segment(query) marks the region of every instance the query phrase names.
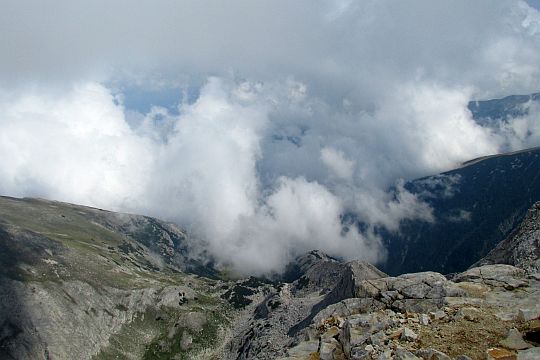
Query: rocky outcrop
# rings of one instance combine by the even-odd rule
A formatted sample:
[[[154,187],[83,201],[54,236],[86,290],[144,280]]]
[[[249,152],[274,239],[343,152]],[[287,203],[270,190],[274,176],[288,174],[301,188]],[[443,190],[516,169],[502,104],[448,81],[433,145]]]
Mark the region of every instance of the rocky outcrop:
[[[488,349],[498,348],[524,358],[528,348],[540,345],[533,339],[538,325],[537,300],[540,295],[540,283],[535,275],[509,265],[491,265],[472,269],[449,280],[441,274],[430,272],[412,274],[361,281],[355,288],[355,297],[346,299],[322,309],[313,319],[312,323],[296,335],[294,345],[282,359],[294,360],[301,359],[485,359]]]
[[[532,272],[540,272],[540,202],[537,202],[530,208],[521,224],[513,231],[509,237],[502,241],[482,259],[472,266],[477,266],[489,264],[509,264],[526,270]]]
[[[342,265],[342,271],[339,277],[334,278],[334,289],[326,295],[320,301],[313,305],[308,316],[301,321],[290,328],[288,335],[292,336],[307,326],[318,313],[323,309],[342,300],[354,297],[358,286],[365,281],[386,277],[386,274],[379,270],[374,266],[366,262],[352,261]],[[336,284],[336,279],[339,279]]]
[[[296,259],[292,266],[297,270],[296,280],[291,283],[283,283],[260,288],[258,294],[252,294],[253,303],[246,307],[236,321],[232,331],[236,334],[231,341],[224,358],[245,359],[274,359],[285,354],[284,344],[288,344],[295,339],[294,335],[312,323],[313,317],[329,305],[354,296],[355,290],[358,284],[367,279],[377,279],[386,275],[372,265],[364,262],[355,261],[344,263],[330,257],[319,251],[313,251]],[[303,344],[306,349],[312,348],[314,344]]]
[[[318,250],[313,250],[295,259],[292,263],[288,265],[285,274],[282,278],[285,282],[292,282],[292,286],[291,290],[296,294],[318,292],[325,295],[336,287],[336,281],[340,279],[346,267],[344,263],[333,258]]]

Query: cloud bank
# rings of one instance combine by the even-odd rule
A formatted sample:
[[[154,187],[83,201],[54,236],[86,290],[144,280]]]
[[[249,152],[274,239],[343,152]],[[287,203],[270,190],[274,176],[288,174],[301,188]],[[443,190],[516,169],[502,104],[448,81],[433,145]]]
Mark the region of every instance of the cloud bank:
[[[472,99],[540,90],[540,13],[523,2],[458,2],[417,1],[407,4],[382,1],[236,2],[220,3],[151,1],[128,7],[124,1],[81,3],[59,1],[47,6],[33,1],[4,3],[0,12],[0,108],[0,193],[15,196],[37,196],[158,216],[184,225],[219,262],[242,273],[259,274],[280,271],[294,255],[316,248],[344,258],[384,261],[386,251],[372,230],[377,225],[397,232],[401,219],[412,218],[435,221],[431,209],[402,187],[403,180],[447,170],[465,160],[506,150],[540,145],[540,108],[531,101],[527,115],[486,127],[475,123],[466,105]],[[127,85],[144,89],[179,89],[175,107],[152,106],[148,112],[126,107]],[[370,226],[362,231],[342,227],[342,216],[353,212]],[[398,193],[387,192],[392,185]]]

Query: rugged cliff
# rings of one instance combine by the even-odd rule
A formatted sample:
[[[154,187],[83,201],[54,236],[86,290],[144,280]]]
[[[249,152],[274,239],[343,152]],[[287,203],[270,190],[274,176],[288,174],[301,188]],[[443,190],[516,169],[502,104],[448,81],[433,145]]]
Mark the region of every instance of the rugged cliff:
[[[529,271],[540,272],[540,202],[536,202],[528,211],[522,223],[513,231],[509,237],[502,241],[485,257],[478,262],[475,266],[489,264],[509,264]]]
[[[506,238],[523,219],[527,211],[540,197],[540,149],[536,148],[513,153],[503,154],[469,161],[460,168],[441,174],[411,181],[404,185],[406,189],[428,204],[432,208],[435,221],[406,220],[402,222],[398,232],[389,232],[382,229],[380,233],[386,243],[388,251],[388,261],[381,265],[382,270],[392,275],[398,275],[406,272],[433,271],[448,273],[463,271],[484,256],[501,241]]]

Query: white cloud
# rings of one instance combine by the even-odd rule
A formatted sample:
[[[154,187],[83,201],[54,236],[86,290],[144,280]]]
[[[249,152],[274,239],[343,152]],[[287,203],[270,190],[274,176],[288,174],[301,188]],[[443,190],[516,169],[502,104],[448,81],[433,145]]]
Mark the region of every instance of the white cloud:
[[[13,101],[7,95],[0,98],[0,119],[0,155],[4,163],[0,170],[0,192],[20,196],[47,196],[56,199],[89,204],[112,204],[116,207],[136,204],[142,195],[146,185],[145,172],[152,160],[152,152],[148,141],[133,134],[125,122],[121,107],[114,105],[112,97],[107,89],[97,84],[77,85],[67,93],[60,96],[48,94],[35,90]]]
[[[373,233],[341,232],[340,215],[353,211],[370,224],[396,230],[404,217],[434,221],[431,209],[403,188],[401,181],[449,169],[470,158],[540,144],[538,106],[531,104],[529,114],[486,129],[475,123],[466,107],[470,98],[533,92],[540,88],[538,12],[520,1],[414,1],[408,4],[389,1],[260,1],[256,2],[156,1],[128,5],[124,1],[80,3],[66,0],[45,6],[40,2],[8,2],[0,5],[0,153],[0,193],[19,196],[39,196],[155,215],[179,222],[204,241],[218,259],[242,271],[257,273],[279,270],[293,254],[317,247],[337,256],[356,257],[373,261],[384,258],[384,250]],[[124,82],[151,88],[173,84],[175,88],[197,85],[201,93],[195,101],[183,101],[175,113],[155,105],[147,114],[124,108],[118,90]],[[386,191],[393,185],[397,194]]]
[[[505,142],[505,149],[514,151],[526,148],[540,146],[540,104],[537,102],[530,101],[523,106],[527,109],[527,114],[525,115],[500,121],[498,125],[498,132]]]
[[[351,179],[353,175],[354,170],[355,162],[346,158],[343,152],[330,147],[325,147],[321,149],[321,159],[326,166],[332,171],[340,178],[347,179]]]

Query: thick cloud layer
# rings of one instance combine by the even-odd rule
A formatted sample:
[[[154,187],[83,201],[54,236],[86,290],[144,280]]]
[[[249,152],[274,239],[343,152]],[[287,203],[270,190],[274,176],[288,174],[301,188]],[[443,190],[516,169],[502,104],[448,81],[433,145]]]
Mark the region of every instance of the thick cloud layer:
[[[37,196],[159,216],[186,226],[207,250],[221,262],[241,272],[258,274],[281,270],[294,254],[316,248],[347,258],[384,261],[385,250],[371,228],[376,224],[396,232],[403,217],[435,221],[430,208],[402,188],[402,180],[439,172],[474,157],[540,144],[540,110],[531,102],[528,115],[488,127],[477,125],[466,106],[472,98],[531,92],[540,90],[540,14],[524,2],[502,1],[451,2],[417,1],[410,3],[341,0],[312,2],[271,1],[222,3],[150,1],[133,6],[125,2],[7,2],[0,13],[0,148],[0,194],[20,196]],[[178,92],[178,108],[154,106],[148,111],[124,107],[125,86],[146,89],[186,88],[186,93]],[[342,216],[352,211],[370,225],[363,233],[342,227]],[[387,193],[390,186],[397,188],[397,195]]]

